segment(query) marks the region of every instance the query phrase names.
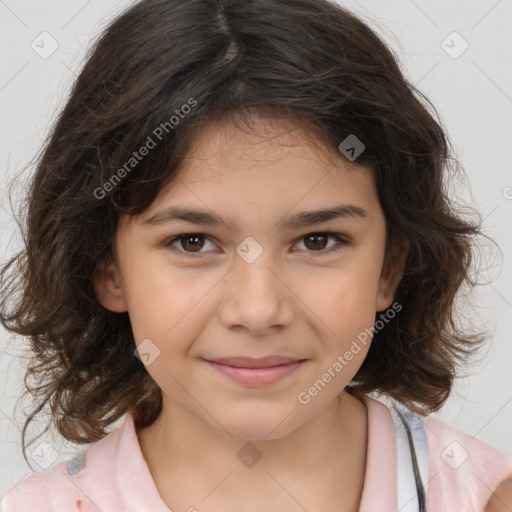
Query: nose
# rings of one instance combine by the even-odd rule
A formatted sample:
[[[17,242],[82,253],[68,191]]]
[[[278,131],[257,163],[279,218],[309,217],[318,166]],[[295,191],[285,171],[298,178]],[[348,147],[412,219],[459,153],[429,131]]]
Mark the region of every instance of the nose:
[[[264,250],[258,258],[250,263],[237,255],[232,269],[226,276],[223,281],[222,299],[219,311],[220,320],[226,328],[244,331],[253,336],[262,336],[271,329],[281,329],[290,324],[294,318],[294,294],[289,285],[285,281],[283,272],[275,269],[275,262],[271,261],[269,250]]]

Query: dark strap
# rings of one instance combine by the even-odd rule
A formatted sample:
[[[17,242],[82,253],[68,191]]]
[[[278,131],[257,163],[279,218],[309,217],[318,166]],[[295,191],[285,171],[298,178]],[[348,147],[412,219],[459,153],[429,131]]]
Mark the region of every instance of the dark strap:
[[[408,439],[411,456],[411,458],[416,485],[418,501],[418,508],[419,512],[426,512],[426,498],[425,491],[419,470],[415,447],[412,438],[409,426],[407,422],[400,411],[397,410],[398,415],[399,415],[406,430]]]
[[[398,511],[403,512],[425,512],[427,503],[429,451],[424,424],[424,417],[405,408],[399,404],[389,406],[385,404],[394,423],[396,437],[397,485]]]

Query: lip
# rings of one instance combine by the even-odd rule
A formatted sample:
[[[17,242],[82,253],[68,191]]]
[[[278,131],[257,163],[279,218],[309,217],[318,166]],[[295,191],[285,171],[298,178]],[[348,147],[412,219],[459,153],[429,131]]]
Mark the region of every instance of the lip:
[[[292,358],[277,356],[271,356],[258,359],[242,357],[225,358],[213,360],[205,360],[210,366],[224,375],[239,383],[247,386],[256,387],[264,386],[273,384],[285,378],[297,370],[305,360],[301,360]]]
[[[241,357],[229,357],[209,360],[207,361],[227,365],[232,367],[251,368],[267,368],[281,365],[294,363],[300,361],[300,359],[275,355],[261,358]]]

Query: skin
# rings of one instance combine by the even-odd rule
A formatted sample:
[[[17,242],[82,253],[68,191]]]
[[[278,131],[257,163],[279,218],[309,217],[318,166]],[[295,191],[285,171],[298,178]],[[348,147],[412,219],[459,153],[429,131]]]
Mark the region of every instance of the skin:
[[[502,482],[498,486],[491,497],[487,504],[484,512],[512,512],[512,476]]]
[[[95,280],[96,295],[104,307],[115,312],[128,311],[137,345],[149,338],[161,354],[145,368],[163,391],[163,411],[152,425],[137,432],[141,448],[161,497],[171,510],[246,510],[294,510],[357,511],[364,482],[367,436],[367,412],[363,402],[343,391],[361,366],[371,343],[366,344],[306,406],[297,401],[299,393],[308,390],[366,328],[374,326],[375,314],[390,307],[402,273],[406,250],[393,242],[390,259],[385,258],[386,221],[377,196],[372,170],[337,154],[324,153],[311,143],[311,135],[289,125],[260,118],[251,133],[222,121],[205,129],[190,152],[178,179],[161,192],[148,211],[137,217],[121,217],[116,238],[117,264],[101,267]],[[257,388],[237,384],[211,367],[204,359],[237,356],[263,357],[277,354],[306,360],[295,373],[274,384]],[[287,229],[276,226],[287,215],[341,204],[357,205],[368,212],[365,218],[345,218]],[[177,221],[158,226],[143,225],[145,221],[167,206],[179,205],[210,212],[237,222],[209,226]],[[250,264],[237,254],[236,248],[251,235],[264,251]],[[236,453],[249,442],[261,455],[260,461],[250,468],[241,463]],[[332,236],[316,242],[306,235],[330,230],[348,241],[341,246]],[[178,235],[204,233],[205,238],[174,240]]]

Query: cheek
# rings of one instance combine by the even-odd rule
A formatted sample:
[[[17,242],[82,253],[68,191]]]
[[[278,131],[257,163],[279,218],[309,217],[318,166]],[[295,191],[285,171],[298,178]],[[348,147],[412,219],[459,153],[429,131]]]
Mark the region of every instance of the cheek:
[[[201,319],[207,317],[204,309],[208,302],[208,297],[220,277],[206,273],[201,277],[191,272],[181,271],[156,265],[144,272],[140,272],[138,278],[132,281],[129,309],[133,332],[137,342],[146,338],[154,340],[157,345],[167,352],[171,349],[176,352],[184,350],[187,345],[187,340],[193,339],[196,333],[200,331],[203,327]]]
[[[344,268],[340,268],[328,273],[318,273],[306,281],[302,278],[299,295],[318,320],[316,322],[324,340],[324,348],[330,352],[345,350],[362,333],[374,325],[376,312],[375,305],[377,293],[380,270],[371,260],[360,258],[358,262]],[[367,349],[361,345],[361,355]]]
[[[369,311],[375,313],[375,303],[379,282],[380,269],[371,258],[358,258],[357,262],[353,260],[346,265],[340,265],[337,269],[324,270],[308,277],[306,281],[301,277],[302,286],[298,281],[297,285],[303,290],[302,294],[313,308],[318,308],[331,318],[332,314],[336,318],[357,318],[362,315],[364,316]],[[307,281],[307,290],[303,287]]]

